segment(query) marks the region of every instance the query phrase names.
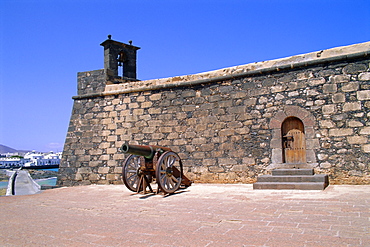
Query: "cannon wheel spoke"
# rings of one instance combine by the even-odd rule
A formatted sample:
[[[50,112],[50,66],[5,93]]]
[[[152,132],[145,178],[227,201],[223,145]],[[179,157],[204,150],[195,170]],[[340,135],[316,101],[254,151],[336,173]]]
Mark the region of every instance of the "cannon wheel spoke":
[[[138,189],[140,178],[138,175],[138,171],[140,167],[140,157],[135,155],[129,155],[126,159],[123,164],[122,174],[122,178],[124,183],[128,189],[135,192],[140,191],[143,189],[141,187],[138,191]]]
[[[163,192],[168,193],[173,193],[180,187],[182,174],[175,171],[182,171],[182,163],[180,162],[180,158],[175,152],[167,151],[160,156],[157,163],[156,172],[157,182],[159,187]]]

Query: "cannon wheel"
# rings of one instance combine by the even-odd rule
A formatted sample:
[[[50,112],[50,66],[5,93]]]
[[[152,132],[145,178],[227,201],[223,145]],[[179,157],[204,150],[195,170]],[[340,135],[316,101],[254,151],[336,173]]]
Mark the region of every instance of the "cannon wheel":
[[[182,169],[182,163],[179,156],[175,152],[167,151],[162,154],[159,158],[156,168],[156,179],[159,187],[163,192],[168,193],[172,193],[176,191],[180,187],[181,183],[183,167]]]
[[[140,179],[139,173],[140,169],[141,162],[140,156],[130,154],[126,159],[123,164],[122,177],[124,183],[128,189],[135,192],[139,192],[142,191],[142,187],[140,183]],[[140,187],[138,191],[139,183]]]

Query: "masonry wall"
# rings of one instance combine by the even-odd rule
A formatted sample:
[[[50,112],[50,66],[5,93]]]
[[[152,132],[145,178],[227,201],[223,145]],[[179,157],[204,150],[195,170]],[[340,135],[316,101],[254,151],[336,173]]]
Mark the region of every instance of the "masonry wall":
[[[95,183],[100,184],[121,184],[122,165],[125,156],[117,150],[125,142],[136,144],[151,144],[169,147],[179,154],[183,161],[186,175],[196,182],[239,183],[254,183],[258,175],[269,174],[271,169],[284,167],[281,156],[281,123],[286,117],[295,116],[302,120],[305,125],[307,153],[307,164],[317,172],[329,174],[330,183],[369,184],[370,137],[370,61],[368,55],[354,59],[344,58],[338,61],[320,63],[296,68],[257,73],[231,79],[186,86],[179,85],[161,89],[124,93],[97,94],[89,96],[75,98],[70,124],[65,145],[57,184],[66,186]],[[99,74],[100,71],[79,73],[79,88],[85,83],[89,74]],[[104,76],[94,80],[99,89],[104,83]]]

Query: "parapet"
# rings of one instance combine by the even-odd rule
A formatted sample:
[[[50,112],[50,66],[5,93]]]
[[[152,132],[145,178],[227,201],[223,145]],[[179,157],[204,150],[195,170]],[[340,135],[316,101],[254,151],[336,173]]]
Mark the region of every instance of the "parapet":
[[[211,71],[196,74],[149,80],[142,81],[136,80],[130,80],[130,84],[123,79],[107,83],[103,92],[97,92],[90,94],[75,96],[74,99],[82,98],[95,97],[143,91],[160,90],[160,89],[177,87],[198,85],[215,81],[219,81],[239,78],[256,74],[260,74],[308,66],[317,64],[337,61],[354,58],[368,56],[370,53],[370,41],[352,45],[333,48],[294,56],[272,60],[252,63]],[[111,61],[117,54],[118,48],[109,48],[109,51],[105,52],[105,60]],[[107,40],[101,44],[105,47],[113,47],[113,45],[121,45],[125,47],[129,45],[111,40]],[[135,51],[135,64],[136,62],[136,50],[140,48],[132,46],[130,52]],[[107,64],[104,70],[111,71],[109,68],[116,68],[112,65]],[[115,55],[107,56],[106,53]]]

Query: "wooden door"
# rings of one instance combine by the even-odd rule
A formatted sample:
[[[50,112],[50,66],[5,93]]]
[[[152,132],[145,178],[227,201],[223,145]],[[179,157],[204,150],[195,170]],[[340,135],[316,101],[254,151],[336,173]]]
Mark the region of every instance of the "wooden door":
[[[306,162],[306,152],[305,137],[304,128],[303,124],[301,120],[295,117],[289,117],[283,122],[282,126],[282,130],[283,162],[286,163],[292,163],[297,164]]]

